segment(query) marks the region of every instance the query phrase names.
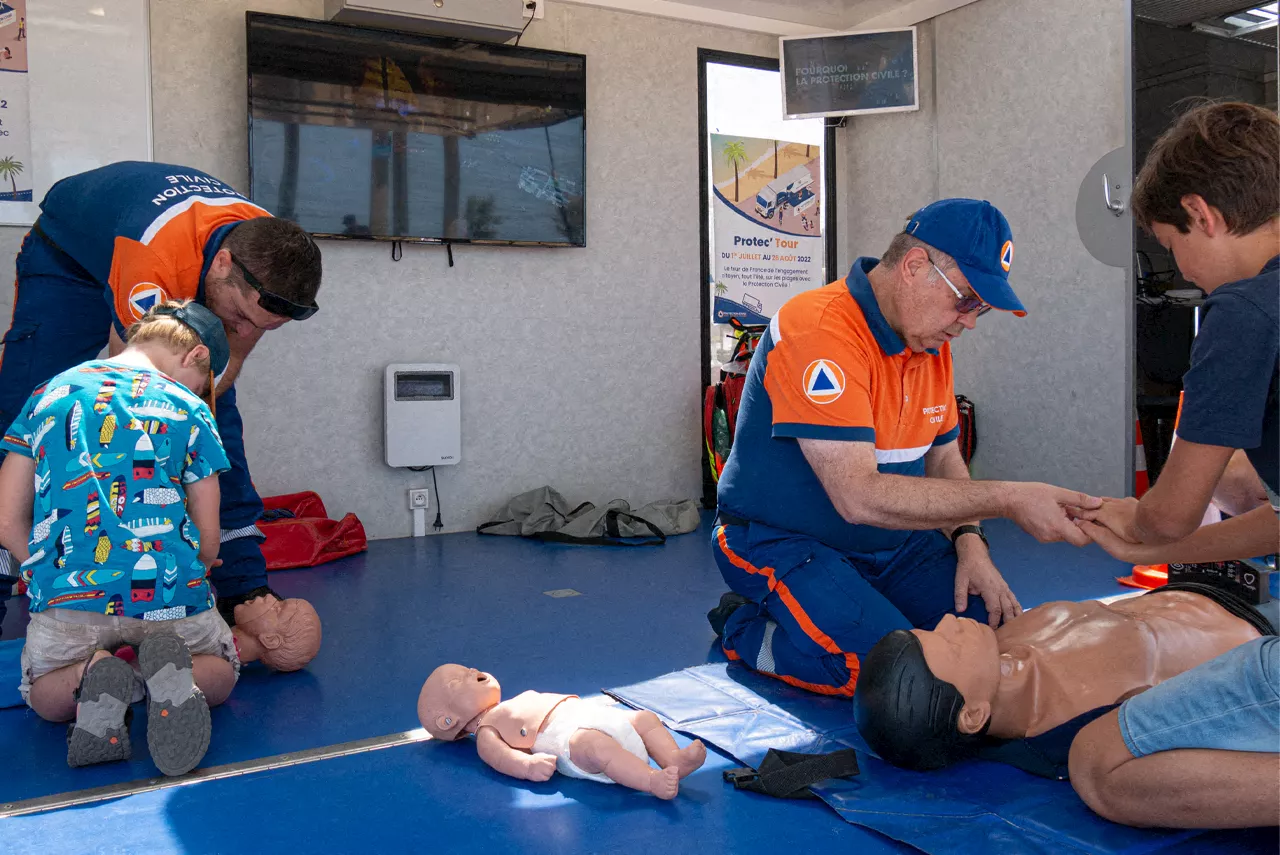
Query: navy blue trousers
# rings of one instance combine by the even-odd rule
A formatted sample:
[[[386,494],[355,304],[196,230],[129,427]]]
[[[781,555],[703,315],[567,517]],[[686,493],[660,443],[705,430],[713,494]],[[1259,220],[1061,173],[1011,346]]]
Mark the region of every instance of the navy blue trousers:
[[[861,658],[883,637],[895,629],[933,629],[945,613],[954,612],[954,580],[958,556],[949,540],[937,530],[913,532],[895,549],[864,553],[845,553],[804,535],[754,523],[747,526],[717,524],[713,531],[713,551],[724,580],[734,592],[752,601],[737,608],[725,624],[722,645],[728,657],[797,687],[822,694],[853,696]],[[964,616],[985,623],[989,617],[981,597],[970,596]]]

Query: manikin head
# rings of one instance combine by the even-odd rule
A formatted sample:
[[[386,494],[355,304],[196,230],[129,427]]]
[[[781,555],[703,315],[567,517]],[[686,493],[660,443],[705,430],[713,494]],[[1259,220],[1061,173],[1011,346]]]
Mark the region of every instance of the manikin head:
[[[933,631],[897,629],[878,642],[863,660],[854,697],[855,720],[864,739],[877,754],[894,765],[915,770],[939,769],[973,754],[980,747],[991,720],[992,708],[1000,681],[999,652],[994,631],[988,625],[947,614]]]
[[[294,598],[282,600],[272,595],[264,595],[235,606],[235,630],[240,637],[249,636],[260,649],[258,658],[272,669],[285,672],[298,670],[306,666],[318,653],[322,640],[321,622],[313,606],[306,600]]]
[[[489,674],[457,664],[444,664],[435,669],[423,685],[418,701],[418,717],[423,727],[436,739],[453,740],[463,735],[470,723],[481,714],[501,702],[501,688],[497,680]]]

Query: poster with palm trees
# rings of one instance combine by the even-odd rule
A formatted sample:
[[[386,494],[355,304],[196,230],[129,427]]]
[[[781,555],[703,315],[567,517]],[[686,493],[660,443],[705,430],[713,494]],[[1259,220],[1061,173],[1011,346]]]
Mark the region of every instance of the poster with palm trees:
[[[31,202],[33,198],[33,184],[31,174],[31,143],[28,116],[28,79],[26,17],[27,0],[0,0],[0,202]]]
[[[820,146],[778,140],[711,134],[712,178],[714,194],[749,217],[780,230],[800,236],[815,236],[820,233],[821,177]]]
[[[824,266],[822,232],[822,147],[773,139],[710,134],[712,198],[713,324],[726,324],[732,317],[748,324],[765,323],[782,303],[794,293],[823,284]]]

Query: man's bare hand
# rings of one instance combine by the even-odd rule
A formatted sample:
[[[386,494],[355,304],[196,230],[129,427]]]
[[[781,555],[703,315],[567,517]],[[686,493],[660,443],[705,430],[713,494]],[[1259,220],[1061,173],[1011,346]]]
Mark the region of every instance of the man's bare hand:
[[[956,612],[962,614],[967,607],[969,595],[981,596],[986,606],[989,624],[993,629],[1023,613],[1022,607],[1008,585],[992,562],[986,550],[982,549],[959,554],[954,587]]]
[[[1108,528],[1102,525],[1082,519],[1075,524],[1095,543],[1113,557],[1119,560],[1135,564],[1150,564],[1165,563],[1160,560],[1160,552],[1166,548],[1160,546],[1132,543],[1121,538]]]
[[[1014,490],[1007,503],[1007,516],[1042,543],[1065,541],[1076,546],[1087,546],[1091,539],[1074,524],[1073,519],[1084,518],[1101,507],[1102,500],[1077,491],[1069,490],[1044,483],[1022,482],[1013,485]]]
[[[1134,525],[1139,503],[1136,498],[1124,498],[1120,499],[1108,498],[1103,500],[1100,508],[1080,513],[1078,518],[1096,523],[1108,529],[1119,539],[1132,543],[1141,543],[1141,538],[1136,534]]]

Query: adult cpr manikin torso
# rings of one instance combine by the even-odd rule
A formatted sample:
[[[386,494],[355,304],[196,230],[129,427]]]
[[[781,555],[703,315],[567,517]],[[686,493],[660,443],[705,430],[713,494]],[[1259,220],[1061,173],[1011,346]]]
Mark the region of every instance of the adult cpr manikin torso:
[[[1039,735],[1091,710],[1110,705],[1197,666],[1259,636],[1258,630],[1206,597],[1183,591],[1166,591],[1106,604],[1095,601],[1046,603],[996,631],[1002,677],[993,708],[990,736],[1007,739]]]

